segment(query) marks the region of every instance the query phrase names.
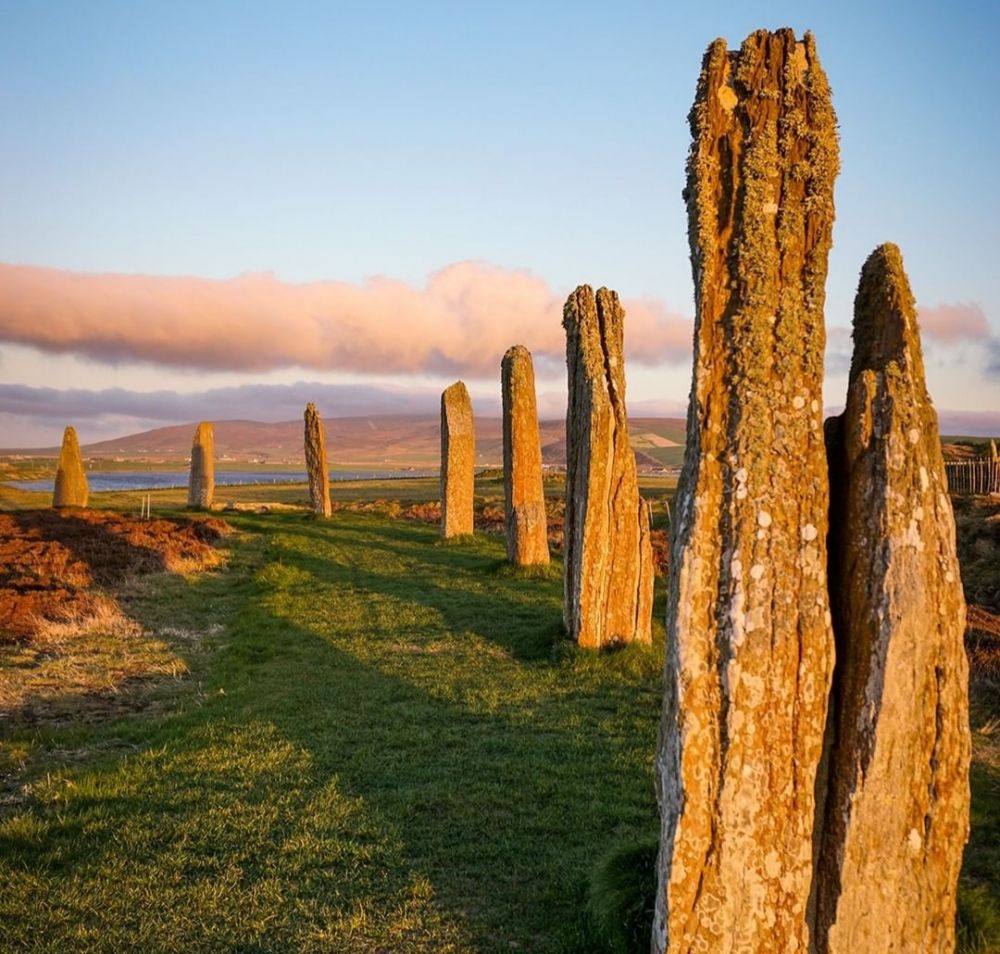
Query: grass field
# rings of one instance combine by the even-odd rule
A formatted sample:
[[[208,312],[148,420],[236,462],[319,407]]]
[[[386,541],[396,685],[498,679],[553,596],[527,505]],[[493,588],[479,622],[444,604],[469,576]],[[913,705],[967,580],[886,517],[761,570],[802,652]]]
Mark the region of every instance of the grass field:
[[[150,708],[111,720],[63,718],[57,725],[12,725],[4,744],[26,764],[0,822],[0,946],[5,950],[265,950],[434,951],[587,950],[584,894],[594,858],[619,839],[648,829],[655,812],[651,767],[659,705],[659,657],[641,648],[599,658],[575,652],[561,638],[559,574],[524,579],[506,568],[499,538],[442,546],[435,528],[344,513],[323,525],[296,514],[235,517],[243,535],[233,546],[228,569],[187,580],[163,577],[128,603],[131,616],[185,660],[191,675],[154,688]]]
[[[546,573],[522,574],[505,565],[502,538],[482,535],[444,546],[434,526],[342,511],[326,522],[295,512],[226,515],[240,533],[227,541],[227,565],[192,577],[157,575],[127,588],[120,602],[134,623],[132,651],[155,662],[155,677],[118,683],[97,701],[72,685],[49,687],[43,702],[9,712],[0,727],[0,951],[480,952],[523,951],[586,954],[606,950],[587,908],[588,884],[600,859],[618,846],[646,842],[658,823],[651,771],[661,699],[662,651],[635,647],[605,656],[579,652],[562,637],[560,563]],[[964,952],[990,952],[1000,896],[1000,722],[994,696],[979,694],[975,711],[974,828],[963,887]],[[433,499],[434,481],[393,486],[411,499]],[[657,582],[655,645],[663,646],[663,580]],[[380,497],[386,487],[356,487],[357,499]],[[102,495],[94,503],[129,507],[124,495]],[[497,487],[483,480],[476,492],[489,497]],[[286,502],[303,488],[286,488]]]

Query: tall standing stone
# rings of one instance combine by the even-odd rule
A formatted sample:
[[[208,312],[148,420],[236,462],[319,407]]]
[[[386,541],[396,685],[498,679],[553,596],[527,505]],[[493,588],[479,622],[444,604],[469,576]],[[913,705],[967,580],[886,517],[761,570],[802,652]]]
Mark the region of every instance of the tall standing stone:
[[[886,951],[953,952],[957,879],[969,827],[969,730],[966,657],[964,647],[965,606],[956,553],[954,518],[948,494],[936,414],[926,389],[915,306],[898,248],[889,244],[877,248],[864,265],[855,304],[854,349],[845,413],[829,424],[833,497],[830,548],[830,581],[838,646],[833,695],[837,701],[817,893],[817,950],[826,954]]]
[[[503,429],[503,453],[507,552],[509,561],[516,565],[549,565],[549,555],[546,512],[542,476],[542,460],[532,359],[530,352],[524,346],[515,345],[505,353],[501,366]]]
[[[654,572],[649,526],[649,509],[639,496],[635,458],[629,442],[626,411],[623,342],[624,313],[616,293],[602,287],[595,296],[590,286],[579,286],[565,303],[563,323],[567,336],[568,398],[566,431],[567,451],[566,503],[564,531],[564,620],[569,636],[581,646],[593,649],[632,641],[651,643],[651,618]]]
[[[791,30],[754,32],[735,53],[718,39],[707,50],[690,119],[692,135],[686,194],[696,307],[694,361],[684,465],[671,526],[664,703],[656,772],[662,822],[653,951],[806,952],[808,948],[807,912],[813,868],[814,787],[822,751],[833,650],[826,572],[828,485],[821,412],[824,347],[824,288],[833,222],[833,184],[838,168],[837,135],[829,88],[810,34],[798,42]]]
[[[68,425],[65,429],[57,466],[53,498],[53,507],[86,507],[88,500],[89,490],[80,447],[74,427]]]
[[[317,515],[327,517],[331,515],[329,471],[325,441],[325,431],[323,423],[314,404],[309,402],[304,413],[304,440],[306,467],[309,484],[311,510]]]
[[[441,399],[441,536],[446,539],[474,533],[474,497],[475,429],[471,401],[465,384],[460,380],[443,391]]]
[[[210,509],[213,501],[214,493],[214,430],[211,422],[200,422],[196,429],[192,442],[188,495],[188,506],[192,508]]]

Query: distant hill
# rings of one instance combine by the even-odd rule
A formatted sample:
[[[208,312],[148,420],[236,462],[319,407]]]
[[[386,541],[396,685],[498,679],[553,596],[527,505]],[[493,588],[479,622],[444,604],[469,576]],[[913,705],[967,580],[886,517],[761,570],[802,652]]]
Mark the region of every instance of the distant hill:
[[[332,418],[325,421],[329,461],[332,468],[433,468],[439,465],[440,440],[438,415],[421,415]],[[301,465],[303,457],[303,423],[299,420],[273,423],[239,420],[215,421],[215,445],[217,462],[255,462],[276,465]],[[83,446],[87,458],[172,463],[182,463],[188,459],[195,423],[165,427]],[[641,466],[679,465],[683,457],[684,421],[670,418],[637,418],[630,421],[630,435]],[[477,462],[481,467],[502,465],[502,423],[500,418],[477,418]],[[563,419],[539,423],[544,463],[552,465],[565,464],[565,423]],[[36,456],[57,456],[58,448],[18,452]]]

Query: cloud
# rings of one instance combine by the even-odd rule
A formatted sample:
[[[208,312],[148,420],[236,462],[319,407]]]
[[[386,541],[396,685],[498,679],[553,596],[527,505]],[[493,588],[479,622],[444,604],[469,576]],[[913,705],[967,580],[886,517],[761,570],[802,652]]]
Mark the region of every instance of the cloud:
[[[990,337],[991,330],[982,306],[977,303],[943,304],[932,307],[918,306],[917,315],[922,337],[934,339],[941,342],[951,343],[963,340],[978,340]]]
[[[398,388],[386,385],[332,384],[298,382],[294,384],[251,384],[184,393],[168,390],[144,392],[116,388],[100,390],[60,389],[22,385],[0,384],[0,414],[67,423],[98,418],[126,418],[155,424],[188,422],[203,419],[245,419],[261,421],[283,421],[300,417],[307,402],[314,401],[324,415],[335,417],[425,413],[439,410],[440,390],[431,388]]]
[[[372,373],[428,372],[442,374],[496,375],[503,352],[513,343],[526,344],[542,361],[562,362],[565,346],[561,320],[563,297],[532,273],[475,262],[459,262],[432,273],[422,289],[381,276],[357,285],[342,282],[286,283],[268,274],[244,275],[230,280],[81,273],[0,263],[0,340],[29,345],[47,352],[80,354],[106,363],[143,362],[180,368],[256,372],[292,367]],[[689,360],[693,324],[654,299],[626,301],[626,348],[631,360],[647,364]]]

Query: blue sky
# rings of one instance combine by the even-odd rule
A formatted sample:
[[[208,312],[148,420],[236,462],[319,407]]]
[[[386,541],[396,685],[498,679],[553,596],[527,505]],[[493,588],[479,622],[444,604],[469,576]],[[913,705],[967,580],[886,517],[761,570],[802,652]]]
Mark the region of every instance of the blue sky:
[[[439,268],[471,260],[533,273],[561,296],[581,282],[613,286],[626,298],[654,297],[673,313],[690,317],[693,310],[682,187],[689,136],[686,119],[705,46],[718,35],[736,46],[753,28],[786,26],[815,32],[840,121],[842,162],[828,292],[828,326],[847,327],[858,273],[866,255],[882,240],[899,244],[921,306],[964,305],[981,308],[988,334],[927,343],[928,375],[939,408],[985,412],[1000,410],[1000,337],[998,118],[992,73],[1000,6],[994,3],[785,4],[603,3],[427,3],[0,3],[0,110],[6,128],[0,166],[4,210],[0,262],[72,271],[227,279],[246,273],[269,273],[286,282],[361,282],[377,274],[421,287]],[[81,356],[70,349],[48,353],[0,338],[0,385],[188,390],[245,383],[394,381],[434,390],[446,377],[427,372],[381,375],[344,368],[322,372],[291,366],[254,373]],[[684,404],[690,365],[674,360],[635,367],[629,381],[633,401]],[[18,414],[0,417],[12,435],[47,437],[56,424]],[[832,355],[826,402],[834,405],[843,391],[842,356]],[[132,421],[94,422],[95,438]],[[485,395],[494,383],[473,375],[469,386]],[[560,389],[556,372],[540,388]]]

